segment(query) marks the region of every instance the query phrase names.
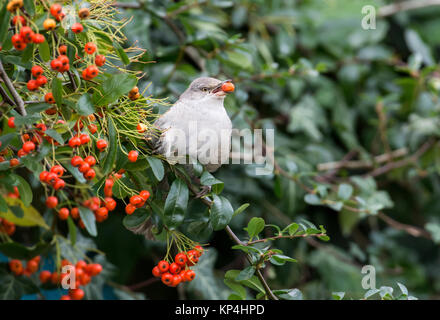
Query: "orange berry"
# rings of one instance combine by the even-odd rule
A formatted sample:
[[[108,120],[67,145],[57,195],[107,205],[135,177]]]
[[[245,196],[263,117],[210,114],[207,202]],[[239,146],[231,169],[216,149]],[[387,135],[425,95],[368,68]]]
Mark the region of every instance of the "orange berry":
[[[59,210],[58,215],[61,220],[67,220],[69,216],[69,209],[64,207]]]
[[[83,27],[81,23],[74,23],[71,28],[72,32],[73,32],[77,34],[82,32],[83,31]]]
[[[48,19],[47,19],[43,22],[43,26],[45,30],[51,30],[55,29],[56,25],[56,21],[50,18]]]
[[[52,276],[51,272],[47,271],[48,270],[44,270],[40,272],[39,276],[40,282],[44,284],[45,283],[47,283],[51,278],[51,274]]]
[[[136,150],[133,150],[128,153],[128,160],[131,162],[136,162],[139,154]]]

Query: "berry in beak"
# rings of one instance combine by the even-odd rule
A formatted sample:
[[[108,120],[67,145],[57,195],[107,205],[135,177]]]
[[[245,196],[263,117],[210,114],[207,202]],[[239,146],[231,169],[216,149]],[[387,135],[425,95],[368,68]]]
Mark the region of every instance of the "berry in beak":
[[[226,80],[221,83],[210,92],[214,94],[217,96],[222,97],[226,95],[226,94],[234,91],[235,89],[235,87],[231,80]]]

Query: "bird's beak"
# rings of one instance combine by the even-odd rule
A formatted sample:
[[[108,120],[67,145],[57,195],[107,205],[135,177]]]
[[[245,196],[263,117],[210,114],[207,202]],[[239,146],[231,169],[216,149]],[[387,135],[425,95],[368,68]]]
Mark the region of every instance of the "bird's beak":
[[[219,97],[224,97],[227,93],[235,91],[234,90],[234,85],[232,84],[232,80],[229,79],[222,82],[213,89],[212,89],[211,93]]]

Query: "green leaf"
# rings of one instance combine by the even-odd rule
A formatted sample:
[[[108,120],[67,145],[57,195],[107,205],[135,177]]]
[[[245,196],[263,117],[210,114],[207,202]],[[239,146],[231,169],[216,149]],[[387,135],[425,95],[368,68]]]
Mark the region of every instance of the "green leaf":
[[[333,300],[342,300],[344,298],[345,294],[345,292],[332,292],[332,296]]]
[[[8,31],[10,19],[10,12],[6,10],[6,3],[4,3],[2,8],[0,12],[0,42],[2,45],[8,35]]]
[[[244,285],[248,287],[261,293],[265,294],[265,292],[264,288],[259,280],[257,276],[253,276],[249,279],[240,281],[240,284]],[[241,271],[239,270],[228,270],[225,275],[225,279],[230,280],[236,281],[235,279]]]
[[[247,228],[245,228],[248,233],[250,240],[251,240],[259,234],[263,230],[265,226],[265,222],[264,219],[257,217],[253,217],[249,222],[247,226]]]
[[[51,105],[47,103],[34,103],[36,104],[31,104],[26,107],[26,111],[28,115],[30,114],[39,113],[47,109],[51,108]]]
[[[12,259],[29,260],[45,252],[50,249],[50,244],[49,244],[42,241],[31,247],[28,247],[16,242],[9,242],[0,244],[0,252]]]
[[[84,93],[78,100],[76,104],[74,106],[75,111],[79,114],[85,116],[95,113],[95,110],[92,99],[89,93]]]
[[[0,212],[0,217],[1,217],[19,226],[29,227],[34,226],[40,226],[46,229],[50,229],[49,228],[46,223],[38,211],[34,207],[30,206],[25,206],[21,200],[22,199],[9,198],[5,198],[6,201],[9,207],[19,207],[24,214],[22,217],[17,217],[10,209],[6,212]]]
[[[216,178],[208,172],[206,171],[204,171],[200,179],[202,185],[207,186],[211,186],[213,187],[213,191],[217,194],[221,193],[224,187],[224,183]]]
[[[298,230],[299,226],[297,223],[292,223],[285,228],[287,229],[290,236],[293,236],[296,232]]]
[[[214,201],[211,210],[210,220],[214,231],[222,230],[227,226],[230,221],[232,217],[234,212],[232,206],[229,201],[229,200],[224,197],[216,195],[213,195],[213,199]]]
[[[297,262],[297,260],[284,255],[278,254],[277,255],[273,255],[270,260],[271,262],[272,263],[276,265],[283,265],[287,262]]]
[[[117,99],[126,94],[136,85],[137,79],[135,75],[124,73],[109,75],[107,77],[94,93],[92,97],[94,104],[100,106],[109,104],[115,102]]]
[[[32,16],[35,14],[35,8],[34,1],[32,0],[24,0],[23,3],[24,7],[29,15]]]
[[[303,298],[301,291],[298,289],[289,289],[287,290],[273,290],[273,293],[280,298],[286,300],[302,300]]]
[[[70,241],[72,246],[74,246],[76,242],[77,234],[77,230],[74,222],[71,216],[69,216],[67,220],[67,222],[69,234]]]
[[[8,134],[1,135],[0,138],[1,145],[0,146],[0,151],[1,151],[7,147],[8,147],[10,143],[14,138],[18,137],[18,134],[16,133],[6,133]]]
[[[21,59],[23,63],[24,63],[28,62],[33,55],[34,51],[34,45],[35,44],[31,43],[27,45],[26,48],[22,54],[22,59]]]
[[[16,179],[17,183],[13,185],[17,186],[20,196],[20,198],[25,206],[30,206],[31,202],[32,202],[33,196],[32,190],[28,182],[22,177],[18,175],[12,174],[10,175],[12,176]]]
[[[105,159],[102,167],[103,173],[104,175],[108,175],[111,171],[116,161],[117,151],[117,135],[115,127],[113,121],[111,117],[108,117],[107,121],[108,127],[109,145],[107,155]]]
[[[97,236],[96,221],[94,213],[89,209],[81,206],[79,206],[79,210],[80,216],[83,222],[86,229],[91,236]]]
[[[315,194],[306,194],[304,198],[304,201],[309,204],[313,205],[317,205],[321,204],[321,199]]]
[[[161,181],[163,179],[164,175],[164,168],[161,160],[155,157],[147,157],[148,162],[152,170],[154,175],[158,181]]]
[[[249,207],[250,204],[248,203],[246,203],[242,205],[234,211],[233,216],[234,217],[239,214],[243,212],[247,207]]]
[[[253,266],[248,266],[239,273],[235,279],[236,281],[249,280],[254,274],[256,270],[257,269]]]
[[[148,167],[148,163],[147,159],[143,158],[139,158],[136,162],[129,162],[125,164],[124,168],[128,171],[143,171]]]
[[[338,197],[344,200],[349,200],[352,195],[353,191],[353,187],[351,185],[343,183],[344,184],[339,185],[338,192]]]
[[[172,184],[169,192],[165,202],[164,212],[165,224],[170,227],[177,227],[183,222],[187,207],[189,196],[189,192],[186,184],[180,179],[176,179]]]
[[[124,64],[124,65],[128,65],[130,62],[130,61],[127,55],[121,46],[117,41],[114,41],[113,43],[113,47],[115,48],[117,53],[121,60]]]
[[[64,144],[64,140],[62,136],[56,131],[52,129],[47,129],[45,132],[45,134],[49,136],[59,143],[59,144],[63,145]]]
[[[52,81],[52,92],[57,105],[57,106],[61,108],[63,103],[63,94],[62,81],[58,78],[54,78]]]
[[[3,196],[1,197],[0,198],[0,212],[7,212],[8,210],[8,206]]]
[[[41,119],[41,115],[37,113],[38,114],[31,114],[24,116],[19,115],[15,115],[15,119],[14,122],[17,128],[18,127],[28,124],[32,124],[39,121]]]
[[[142,209],[137,209],[132,215],[128,215],[124,217],[123,221],[123,225],[127,228],[133,228],[138,226],[142,224],[149,218],[150,214],[150,212],[145,209],[141,208]]]
[[[41,43],[38,45],[39,51],[40,56],[44,62],[48,62],[51,58],[50,50],[49,45],[46,38],[46,40],[42,43]]]
[[[37,286],[33,283],[31,279],[24,277],[17,277],[12,274],[0,269],[0,300],[16,300],[20,299],[23,295],[37,293],[39,290]]]

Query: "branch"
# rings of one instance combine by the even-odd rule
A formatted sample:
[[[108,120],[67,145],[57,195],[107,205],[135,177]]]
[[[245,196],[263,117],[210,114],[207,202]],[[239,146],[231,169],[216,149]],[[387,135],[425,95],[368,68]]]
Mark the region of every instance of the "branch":
[[[440,0],[407,0],[409,1],[398,2],[388,5],[379,8],[378,15],[381,17],[385,17],[393,15],[399,12],[406,11],[423,8],[425,7],[432,6],[439,6],[440,4]]]
[[[339,161],[322,163],[317,165],[317,171],[323,171],[332,170],[346,168],[351,169],[372,168],[375,163],[380,163],[387,162],[390,156],[393,159],[398,158],[404,156],[408,154],[407,148],[403,148],[392,151],[390,154],[382,154],[375,157],[371,160],[355,160],[351,161],[343,160]]]
[[[0,84],[0,94],[3,98],[3,100],[7,103],[12,106],[15,106],[15,103],[14,102],[9,96],[3,87]]]
[[[386,173],[394,169],[400,168],[416,162],[419,158],[431,148],[436,142],[434,139],[431,139],[426,142],[412,155],[404,159],[395,162],[391,162],[383,166],[373,170],[366,174],[364,175],[366,176],[370,176],[375,177]]]
[[[21,97],[17,92],[14,87],[12,82],[7,75],[6,71],[4,69],[1,59],[0,60],[0,76],[3,80],[10,93],[11,93],[15,101],[15,105],[16,105],[19,112],[22,116],[26,116],[28,114],[27,113],[24,106],[24,102]]]
[[[282,235],[265,238],[247,242],[245,245],[252,245],[252,244],[264,242],[277,240],[278,239],[289,239],[300,238],[313,237],[317,237],[324,236],[327,234],[321,233],[319,234],[314,234],[306,235],[308,234],[295,235],[289,236],[291,235]]]
[[[116,2],[111,5],[114,7],[125,9],[138,9],[142,7],[142,4],[138,2],[127,3],[121,2]]]
[[[409,234],[415,237],[423,237],[427,239],[432,240],[432,237],[430,233],[424,229],[409,225],[401,223],[384,214],[383,212],[378,212],[378,217],[390,226],[394,228],[395,229],[404,231]]]
[[[67,73],[71,84],[74,91],[78,90],[77,89],[77,86],[72,73],[69,69],[67,72]],[[59,44],[58,36],[55,31],[54,33],[53,31],[54,38],[56,43]]]
[[[277,296],[271,290],[259,268],[257,268],[256,271],[257,276],[262,284],[268,297],[273,300],[279,300]],[[238,245],[245,245],[247,244],[242,241],[241,241],[228,225],[225,228],[225,230],[233,241]],[[186,182],[188,186],[192,193],[196,195],[198,192],[197,188],[190,182],[185,179]],[[209,207],[213,206],[212,205],[212,201],[211,201],[205,197],[204,198],[200,198],[200,199],[203,203]],[[247,260],[251,263],[251,261],[248,255],[246,255]]]

